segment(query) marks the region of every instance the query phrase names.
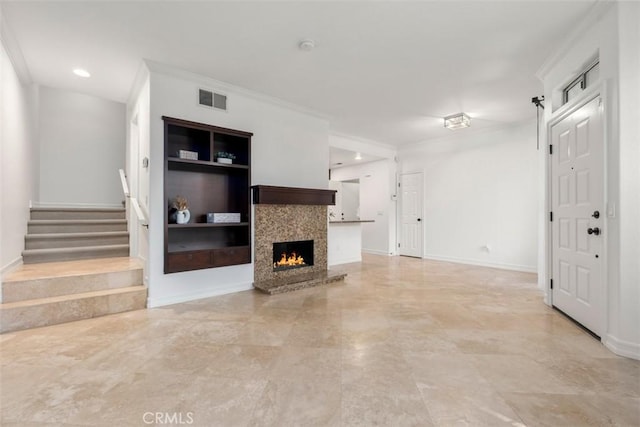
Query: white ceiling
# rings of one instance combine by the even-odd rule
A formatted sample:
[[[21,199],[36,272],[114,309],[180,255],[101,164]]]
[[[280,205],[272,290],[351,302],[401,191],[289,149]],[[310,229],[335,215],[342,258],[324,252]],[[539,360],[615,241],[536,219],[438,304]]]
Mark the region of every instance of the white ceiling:
[[[360,153],[336,147],[330,147],[330,168],[333,169],[348,166],[366,163],[383,159],[383,157],[372,155],[368,153]],[[360,154],[360,159],[356,159],[356,154]]]
[[[597,0],[549,1],[509,1],[424,1],[404,2],[324,1],[274,2],[220,1],[64,2],[2,1],[2,14],[20,47],[33,80],[39,84],[82,92],[122,102],[127,100],[133,80],[143,58],[174,66],[282,99],[330,116],[332,131],[394,145],[400,145],[445,136],[450,131],[442,128],[442,116],[464,111],[472,117],[472,127],[460,133],[534,118],[535,110],[529,99],[543,92],[534,74],[560,39],[585,16]],[[316,48],[310,52],[299,51],[296,44],[305,37],[316,41]],[[70,73],[74,67],[84,67],[92,73],[91,79],[82,79]]]

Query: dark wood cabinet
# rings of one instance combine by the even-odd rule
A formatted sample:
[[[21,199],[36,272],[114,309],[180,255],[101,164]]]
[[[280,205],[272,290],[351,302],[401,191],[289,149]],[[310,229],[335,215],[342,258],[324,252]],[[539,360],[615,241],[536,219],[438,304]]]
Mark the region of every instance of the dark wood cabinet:
[[[251,155],[251,133],[228,129],[164,116],[165,176],[164,192],[166,204],[165,215],[165,273],[251,263],[250,165]],[[191,218],[184,224],[176,223],[173,206],[177,196],[185,197]],[[229,222],[207,222],[208,214],[233,213]],[[231,154],[234,158],[231,164],[218,163],[218,154],[222,152]]]

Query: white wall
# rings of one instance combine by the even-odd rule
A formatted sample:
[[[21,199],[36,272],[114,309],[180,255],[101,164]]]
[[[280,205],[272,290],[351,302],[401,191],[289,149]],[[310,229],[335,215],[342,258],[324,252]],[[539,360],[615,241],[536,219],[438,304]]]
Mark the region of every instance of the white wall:
[[[619,321],[615,333],[615,338],[626,343],[626,354],[640,359],[640,204],[640,24],[640,2],[626,2],[619,5],[619,51],[620,67],[619,71],[620,105],[619,129],[620,159],[620,293]],[[616,347],[622,349],[622,344]]]
[[[24,248],[24,237],[26,233],[30,201],[37,196],[38,155],[36,127],[37,95],[37,87],[22,83],[5,48],[4,31],[0,54],[0,187],[0,272],[4,272],[21,262],[21,253]]]
[[[395,234],[396,212],[396,202],[391,199],[391,195],[395,193],[395,176],[396,168],[394,160],[388,159],[354,166],[342,167],[331,171],[332,180],[341,181],[359,179],[360,185],[360,219],[367,220],[374,220],[375,223],[362,223],[362,251],[367,252],[386,255],[395,254],[396,241]]]
[[[150,125],[149,144],[150,167],[149,210],[150,218],[149,241],[149,307],[157,306],[252,288],[253,278],[253,265],[249,264],[171,274],[163,274],[164,244],[164,212],[166,205],[163,192],[164,134],[162,115],[250,132],[254,134],[252,141],[252,184],[290,186],[327,189],[328,183],[329,150],[328,145],[328,122],[324,119],[289,107],[283,103],[194,74],[167,68],[158,64],[149,63],[150,70]],[[197,106],[197,91],[199,87],[220,91],[228,96],[228,111],[224,112]]]
[[[142,163],[144,158],[150,158],[150,81],[149,72],[146,66],[142,65],[137,76],[131,100],[127,106],[127,122],[128,129],[127,138],[127,167],[126,172],[130,189],[131,198],[135,198],[147,219],[149,218],[149,201],[150,179],[149,167],[143,167]],[[144,283],[149,285],[149,230],[141,224],[129,201],[128,212],[128,228],[130,232],[130,243],[131,255],[140,258],[144,263]]]
[[[429,258],[535,272],[537,259],[537,177],[536,126],[533,121],[515,126],[468,135],[462,130],[448,138],[415,145],[399,150],[401,173],[424,171],[423,236],[425,257]]]
[[[70,206],[77,205],[122,207],[121,202],[124,199],[117,170],[125,167],[126,125],[126,108],[125,104],[64,90],[40,87],[39,135],[41,155],[40,160],[40,204]]]
[[[591,89],[602,89],[604,94],[606,159],[606,204],[613,211],[604,218],[607,247],[607,271],[606,276],[608,317],[606,336],[602,337],[603,343],[615,353],[640,359],[640,315],[638,311],[640,304],[640,220],[640,175],[638,169],[640,158],[638,121],[640,92],[638,79],[640,74],[639,53],[640,38],[637,24],[640,20],[640,10],[637,2],[601,2],[578,29],[559,45],[558,51],[545,63],[538,74],[544,84],[545,97],[552,100],[553,107],[545,109],[545,121],[550,121],[560,106],[559,94],[564,86],[595,56],[599,56],[601,85]]]

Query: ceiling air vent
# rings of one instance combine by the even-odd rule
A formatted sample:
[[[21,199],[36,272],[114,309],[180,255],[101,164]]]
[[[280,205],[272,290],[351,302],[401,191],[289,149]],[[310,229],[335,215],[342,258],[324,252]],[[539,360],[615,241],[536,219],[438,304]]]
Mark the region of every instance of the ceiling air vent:
[[[227,110],[227,96],[203,89],[199,89],[199,105],[222,110]]]

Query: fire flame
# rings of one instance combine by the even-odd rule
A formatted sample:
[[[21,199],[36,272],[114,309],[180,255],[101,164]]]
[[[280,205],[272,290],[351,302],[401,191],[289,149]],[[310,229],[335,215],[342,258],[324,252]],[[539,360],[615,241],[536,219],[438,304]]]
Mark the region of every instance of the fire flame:
[[[296,252],[292,252],[289,256],[284,252],[282,252],[280,260],[274,263],[274,268],[286,266],[291,266],[304,265],[305,263],[303,257],[296,254]]]

